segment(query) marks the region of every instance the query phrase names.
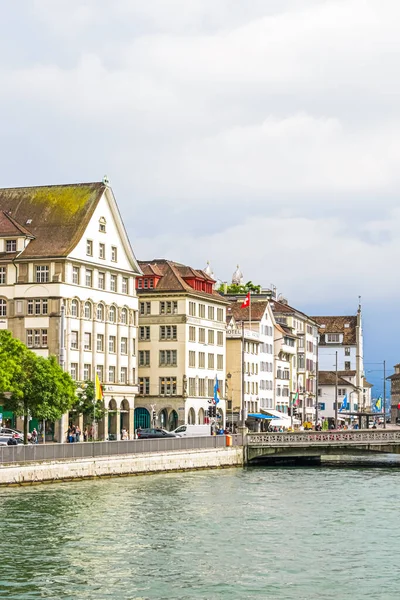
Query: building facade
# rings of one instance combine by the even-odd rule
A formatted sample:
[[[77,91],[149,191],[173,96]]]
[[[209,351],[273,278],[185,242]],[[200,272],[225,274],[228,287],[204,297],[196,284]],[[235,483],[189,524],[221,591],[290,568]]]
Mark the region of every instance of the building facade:
[[[138,303],[136,292],[135,279],[141,272],[132,250],[111,188],[105,182],[56,186],[4,189],[0,190],[0,295],[1,317],[0,327],[8,329],[31,349],[41,356],[56,355],[63,366],[77,382],[93,380],[97,372],[103,387],[106,416],[99,425],[97,435],[103,439],[119,439],[121,427],[126,427],[132,437],[134,430],[133,416],[135,396],[137,391],[136,352],[136,336],[138,320]],[[67,414],[60,422],[54,438],[63,442],[68,425]]]
[[[349,413],[358,411],[357,399],[358,397],[356,386],[350,381],[351,377],[346,377],[346,372],[338,372],[337,377],[335,371],[319,371],[318,376],[318,420],[321,421],[328,419],[330,423],[334,421],[336,412],[336,385],[337,387],[337,412],[339,420],[350,420],[346,416],[348,417]],[[344,401],[347,408],[341,411]]]
[[[391,386],[391,424],[397,424],[400,417],[400,363],[394,366],[395,373],[387,378],[390,380]]]
[[[171,430],[182,424],[202,424],[206,421],[208,408],[214,396],[214,387],[217,380],[221,399],[217,406],[218,424],[225,425],[226,410],[225,395],[226,363],[226,336],[225,323],[227,302],[214,289],[215,282],[207,271],[199,270],[164,259],[139,262],[143,275],[137,279],[137,292],[140,300],[139,309],[139,394],[136,411],[141,426],[147,426],[152,421],[161,426]]]

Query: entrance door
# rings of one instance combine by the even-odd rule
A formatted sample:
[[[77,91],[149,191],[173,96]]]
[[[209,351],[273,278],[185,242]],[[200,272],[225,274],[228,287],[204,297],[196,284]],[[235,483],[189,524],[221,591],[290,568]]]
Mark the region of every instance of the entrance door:
[[[139,408],[135,408],[134,415],[134,426],[135,430],[140,427],[142,429],[151,427],[150,426],[150,414],[148,410],[142,407],[137,407]]]
[[[178,427],[178,415],[176,411],[174,410],[172,410],[169,416],[168,423],[168,430],[171,431],[172,431]]]

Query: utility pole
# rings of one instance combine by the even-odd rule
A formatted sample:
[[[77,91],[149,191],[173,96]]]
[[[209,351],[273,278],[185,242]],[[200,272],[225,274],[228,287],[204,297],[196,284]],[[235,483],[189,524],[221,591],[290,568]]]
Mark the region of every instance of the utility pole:
[[[383,364],[383,378],[384,376],[383,385],[383,406],[384,424],[384,428],[386,428],[386,362],[384,359]]]
[[[245,346],[244,323],[242,320],[242,380],[241,385],[242,389],[241,398],[241,415],[242,427],[245,427],[246,414],[245,401]]]
[[[315,400],[316,398],[315,405],[315,426],[317,426],[318,422],[319,399],[318,392],[318,353],[317,355],[316,370],[315,385],[316,383],[315,394]]]
[[[335,370],[336,374],[335,381],[335,429],[339,428],[338,427],[338,351],[336,351],[335,356]]]

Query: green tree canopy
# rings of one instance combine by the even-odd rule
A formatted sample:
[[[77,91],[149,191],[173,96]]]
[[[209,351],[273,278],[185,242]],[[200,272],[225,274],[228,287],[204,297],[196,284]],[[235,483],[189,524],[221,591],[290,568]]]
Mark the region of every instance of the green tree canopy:
[[[81,414],[92,419],[95,412],[95,419],[98,420],[102,419],[105,413],[105,409],[101,400],[96,400],[94,408],[95,390],[95,386],[94,381],[89,380],[82,383],[76,384],[76,393],[75,400],[71,408],[71,410],[76,412],[77,414]]]
[[[24,442],[27,442],[28,415],[41,419],[55,420],[61,417],[72,405],[76,399],[75,390],[75,384],[68,373],[64,372],[53,355],[48,358],[41,357],[26,348],[20,341],[13,338],[9,332],[0,332],[0,394],[5,400],[4,404],[7,410],[11,410],[19,416],[24,416]]]
[[[255,294],[260,294],[261,290],[261,285],[256,285],[251,282],[253,281],[248,281],[245,285],[232,284],[227,286],[227,295],[245,295],[250,291]],[[218,290],[221,294],[225,293],[225,287],[223,283]]]

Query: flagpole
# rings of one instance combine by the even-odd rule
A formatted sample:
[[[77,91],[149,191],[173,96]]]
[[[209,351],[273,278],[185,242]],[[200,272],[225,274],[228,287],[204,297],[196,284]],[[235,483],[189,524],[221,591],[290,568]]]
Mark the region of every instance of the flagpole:
[[[384,378],[383,385],[383,397],[384,395],[383,402],[383,407],[384,423],[384,427],[386,430],[386,360],[384,360],[383,363],[383,374]]]
[[[249,328],[251,332],[251,289],[249,292]]]
[[[335,369],[336,373],[335,384],[335,429],[339,428],[338,427],[338,352],[336,351]]]

